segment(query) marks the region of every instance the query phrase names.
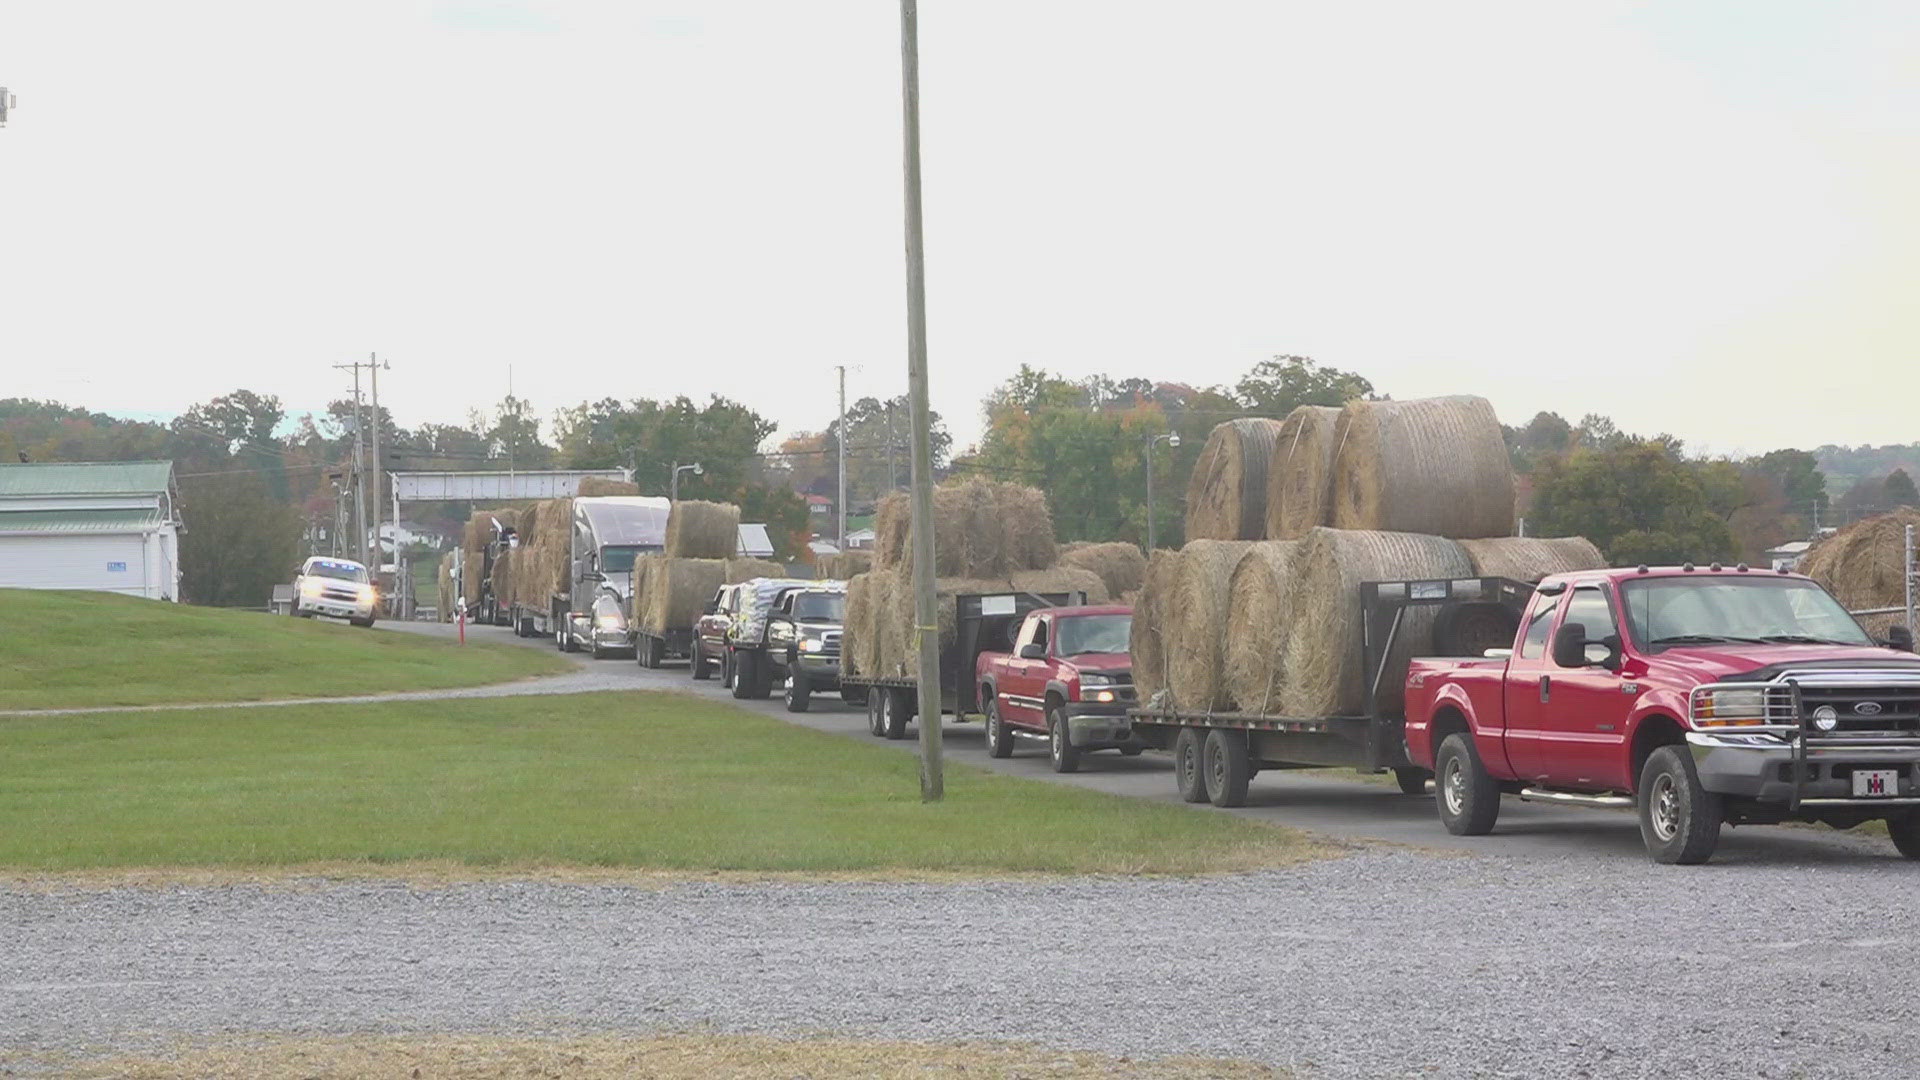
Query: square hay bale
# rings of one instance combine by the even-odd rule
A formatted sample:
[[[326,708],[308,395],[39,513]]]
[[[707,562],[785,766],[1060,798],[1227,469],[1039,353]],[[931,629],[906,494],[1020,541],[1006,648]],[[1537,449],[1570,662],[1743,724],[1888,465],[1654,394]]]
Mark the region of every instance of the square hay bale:
[[[730,559],[736,556],[739,544],[738,529],[740,521],[740,511],[737,505],[695,500],[683,500],[673,504],[669,512],[665,538],[665,553],[673,558]]]

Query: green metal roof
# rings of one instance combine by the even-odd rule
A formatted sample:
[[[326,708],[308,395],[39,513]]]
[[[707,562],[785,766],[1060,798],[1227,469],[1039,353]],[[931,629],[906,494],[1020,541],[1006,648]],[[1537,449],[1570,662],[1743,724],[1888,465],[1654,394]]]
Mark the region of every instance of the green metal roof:
[[[0,497],[53,497],[70,496],[159,494],[167,491],[173,468],[171,460],[103,463],[0,463]]]
[[[115,509],[109,510],[76,509],[70,510],[0,511],[0,535],[25,533],[34,534],[115,534],[141,532],[160,526],[165,520],[159,509]]]

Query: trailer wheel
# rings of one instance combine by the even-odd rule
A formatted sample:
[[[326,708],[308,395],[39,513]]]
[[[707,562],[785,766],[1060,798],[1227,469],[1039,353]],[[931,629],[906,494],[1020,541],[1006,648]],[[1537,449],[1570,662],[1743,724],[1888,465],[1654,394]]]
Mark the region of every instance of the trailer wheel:
[[[1436,757],[1436,801],[1442,823],[1452,835],[1484,835],[1490,832],[1496,823],[1500,807],[1501,791],[1479,760],[1470,732],[1455,732],[1444,740]]]
[[[758,657],[750,652],[745,653],[734,653],[734,662],[731,692],[734,699],[744,700],[751,697],[755,670],[757,666]]]
[[[793,713],[804,713],[808,711],[810,702],[811,688],[806,675],[796,670],[790,673],[786,681],[784,699],[786,711]]]
[[[869,690],[866,702],[868,718],[868,729],[870,734],[877,738],[884,737],[884,728],[882,714],[884,700],[888,693],[887,688],[875,686]]]
[[[1920,812],[1914,812],[1904,815],[1888,818],[1886,823],[1889,836],[1900,854],[1907,859],[1920,859]]]
[[[1203,747],[1204,774],[1208,797],[1215,806],[1226,808],[1239,807],[1245,804],[1252,768],[1245,735],[1241,732],[1215,728],[1209,731]]]
[[[1208,801],[1203,765],[1203,732],[1199,729],[1184,726],[1175,738],[1173,749],[1176,781],[1181,798],[1188,803],[1200,803]]]
[[[909,691],[900,687],[888,687],[881,696],[882,719],[882,733],[888,740],[900,740],[905,738],[909,711],[907,697]]]
[[[1426,784],[1432,775],[1427,770],[1411,766],[1397,767],[1393,770],[1399,789],[1403,794],[1418,796],[1427,794]]]
[[[1684,746],[1667,745],[1657,748],[1648,758],[1640,777],[1638,807],[1641,830],[1649,855],[1658,863],[1692,865],[1706,862],[1717,847],[1724,815],[1719,798],[1701,787],[1690,754]]]
[[[981,695],[985,705],[985,742],[990,757],[1003,759],[1010,757],[1014,748],[1014,736],[1006,727],[1000,715],[996,697],[991,686],[983,686]]]
[[[1051,764],[1055,773],[1071,773],[1079,770],[1081,750],[1071,744],[1068,724],[1064,711],[1057,705],[1050,703],[1047,711]]]

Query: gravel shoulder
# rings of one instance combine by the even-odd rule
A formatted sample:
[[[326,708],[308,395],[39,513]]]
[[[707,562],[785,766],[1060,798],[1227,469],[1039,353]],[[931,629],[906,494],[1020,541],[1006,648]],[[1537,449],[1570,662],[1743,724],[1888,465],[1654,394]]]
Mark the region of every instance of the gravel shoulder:
[[[0,1054],[122,1053],[220,1033],[652,1032],[693,1030],[945,1041],[1004,1039],[1133,1055],[1191,1054],[1252,1059],[1313,1076],[1912,1076],[1916,1013],[1903,971],[1920,926],[1910,865],[1890,858],[1678,869],[1573,853],[1561,859],[1446,858],[1375,850],[1279,872],[1205,879],[1094,878],[956,883],[690,883],[662,888],[534,883],[459,884],[425,889],[394,882],[317,883],[313,888],[187,887],[54,891],[0,887]]]

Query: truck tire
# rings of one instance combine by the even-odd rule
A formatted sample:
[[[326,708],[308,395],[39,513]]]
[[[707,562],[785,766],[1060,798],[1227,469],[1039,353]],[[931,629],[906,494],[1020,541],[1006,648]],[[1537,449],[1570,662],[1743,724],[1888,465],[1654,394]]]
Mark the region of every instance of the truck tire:
[[[1920,811],[1887,819],[1886,823],[1889,836],[1900,854],[1907,859],[1920,859]]]
[[[371,628],[375,623],[375,618],[371,616],[363,618],[354,617],[349,619],[350,624],[357,627],[366,628]]]
[[[753,658],[749,671],[747,691],[749,698],[753,700],[765,700],[771,696],[773,673],[774,669],[770,658],[763,653],[756,652],[748,654]]]
[[[1706,862],[1716,850],[1724,817],[1719,797],[1701,787],[1690,753],[1685,746],[1669,745],[1655,749],[1641,771],[1637,802],[1641,832],[1650,858],[1662,864],[1694,865]]]
[[[901,740],[905,738],[909,712],[908,701],[908,689],[897,687],[888,687],[881,696],[882,713],[881,718],[882,734],[889,740]]]
[[[786,710],[791,713],[804,713],[808,711],[811,693],[811,687],[805,674],[796,670],[790,673],[785,683],[784,702]]]
[[[1491,831],[1498,817],[1501,793],[1497,784],[1487,772],[1479,759],[1470,732],[1455,732],[1445,739],[1436,758],[1436,801],[1442,823],[1452,835],[1485,835]]]
[[[1427,770],[1412,766],[1395,767],[1393,771],[1400,791],[1404,794],[1423,797],[1427,792],[1426,784],[1433,776]]]
[[[1183,801],[1196,804],[1208,801],[1203,764],[1203,750],[1204,734],[1202,730],[1191,727],[1183,727],[1175,738],[1173,748],[1175,777],[1180,795]]]
[[[758,658],[753,652],[737,652],[733,654],[733,674],[731,690],[732,697],[739,700],[746,700],[752,696],[753,677]]]
[[[708,680],[711,674],[700,642],[696,639],[691,651],[690,662],[690,672],[692,680],[703,681]]]
[[[1209,731],[1203,747],[1203,770],[1208,797],[1215,806],[1228,808],[1244,806],[1252,770],[1245,732],[1215,728]]]
[[[1063,709],[1057,703],[1049,702],[1046,715],[1048,728],[1051,765],[1055,773],[1070,773],[1078,771],[1081,757],[1081,750],[1071,744],[1069,725]]]
[[[985,705],[985,743],[990,757],[1003,759],[1011,757],[1014,746],[1014,735],[1005,725],[1000,715],[997,700],[991,686],[983,686],[981,695]]]
[[[882,716],[883,702],[888,692],[886,687],[870,687],[866,703],[869,733],[877,738],[885,737]]]

